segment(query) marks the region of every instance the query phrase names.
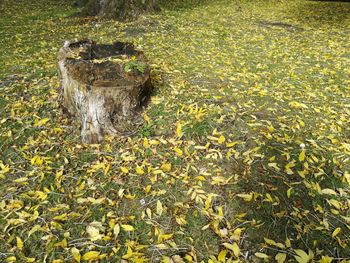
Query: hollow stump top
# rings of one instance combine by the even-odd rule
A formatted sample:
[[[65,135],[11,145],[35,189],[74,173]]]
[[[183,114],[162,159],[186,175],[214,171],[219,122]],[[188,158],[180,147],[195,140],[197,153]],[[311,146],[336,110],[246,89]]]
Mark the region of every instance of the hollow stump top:
[[[91,40],[81,40],[83,41],[70,42],[66,42],[63,48],[61,48],[58,54],[58,60],[61,61],[65,60],[65,65],[70,77],[79,82],[90,86],[101,87],[110,87],[108,86],[120,87],[137,84],[147,80],[149,76],[149,69],[145,61],[146,60],[143,52],[135,50],[134,46],[130,43],[116,42],[113,44],[97,44]]]

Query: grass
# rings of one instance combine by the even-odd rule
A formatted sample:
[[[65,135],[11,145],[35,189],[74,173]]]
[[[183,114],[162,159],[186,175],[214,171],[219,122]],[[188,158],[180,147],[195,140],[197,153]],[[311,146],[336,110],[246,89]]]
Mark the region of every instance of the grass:
[[[3,50],[0,54],[0,229],[0,261],[15,262],[73,262],[73,247],[84,257],[90,251],[96,251],[100,262],[145,262],[183,262],[228,262],[238,259],[244,262],[273,261],[284,255],[290,263],[296,260],[334,262],[349,260],[349,182],[349,148],[350,32],[350,5],[346,2],[260,0],[256,1],[165,1],[161,12],[127,24],[110,21],[72,17],[77,10],[72,8],[69,1],[52,1],[16,2],[5,0],[0,7],[0,43]],[[69,120],[59,110],[57,101],[59,89],[56,67],[56,53],[65,40],[86,37],[102,42],[129,41],[144,51],[151,65],[156,91],[144,112],[145,124],[133,137],[109,139],[101,145],[83,145],[80,141],[78,124]],[[99,239],[88,233],[88,226],[98,224]],[[116,234],[115,225],[121,229]]]

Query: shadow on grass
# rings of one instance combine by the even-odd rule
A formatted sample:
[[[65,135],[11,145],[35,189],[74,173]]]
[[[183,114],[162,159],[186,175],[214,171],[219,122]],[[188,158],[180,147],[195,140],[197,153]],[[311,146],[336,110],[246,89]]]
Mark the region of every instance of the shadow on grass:
[[[162,9],[177,10],[186,9],[190,9],[195,8],[200,6],[204,6],[208,4],[217,1],[215,0],[175,0],[171,1],[165,0],[159,0],[159,4],[161,8]]]
[[[311,0],[309,1],[320,2],[349,2],[350,4],[350,0]]]
[[[311,0],[309,1],[305,2],[297,7],[294,11],[294,15],[297,19],[306,23],[337,24],[341,25],[346,23],[350,18],[350,0],[345,0],[347,1],[341,0]]]
[[[174,10],[189,9],[208,4],[211,1],[207,0],[175,0],[171,1],[165,0],[159,0],[156,9],[157,9],[156,13],[160,11],[161,9],[170,10]],[[77,9],[75,13],[71,16],[76,17],[87,17],[90,15],[85,14],[84,8],[85,6],[90,4],[90,5],[94,2],[90,2],[87,0],[77,0],[72,2],[72,7]],[[91,8],[96,10],[97,6],[93,6]]]
[[[332,156],[327,157],[325,153],[320,153],[317,158],[326,158],[323,176],[316,176],[310,174],[303,177],[296,174],[288,174],[282,170],[277,170],[262,162],[256,162],[249,167],[250,171],[236,187],[245,193],[251,194],[252,198],[248,201],[239,200],[241,213],[247,213],[245,219],[252,224],[246,228],[246,237],[243,243],[244,250],[249,252],[249,258],[254,252],[264,250],[270,255],[276,251],[272,244],[266,243],[265,237],[281,244],[282,250],[291,255],[296,248],[304,250],[321,251],[325,254],[334,257],[350,258],[350,252],[347,246],[347,238],[350,233],[345,223],[340,219],[347,216],[346,211],[335,211],[332,203],[341,203],[343,198],[321,193],[321,189],[346,189],[344,185],[334,171],[338,169],[332,160]],[[275,161],[279,167],[287,167],[287,162],[281,158],[277,154],[268,143],[262,149],[266,155],[271,154],[277,156]],[[335,228],[343,233],[335,238],[334,234]],[[296,162],[296,170],[302,170],[303,166]],[[264,244],[262,248],[259,244]]]

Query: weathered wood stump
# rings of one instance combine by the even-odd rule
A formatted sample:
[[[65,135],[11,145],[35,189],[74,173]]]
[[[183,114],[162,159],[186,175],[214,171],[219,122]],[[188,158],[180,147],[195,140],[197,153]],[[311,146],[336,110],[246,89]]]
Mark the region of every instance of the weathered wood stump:
[[[66,41],[64,45],[60,50],[58,54],[58,65],[61,87],[61,99],[60,103],[64,111],[70,115],[74,116],[80,120],[82,127],[81,133],[82,141],[86,143],[97,143],[102,141],[105,135],[118,135],[122,130],[123,122],[130,121],[135,117],[150,94],[152,87],[150,76],[150,69],[147,64],[143,53],[134,49],[133,44],[118,42],[110,45],[98,44],[90,40],[83,40],[81,41]]]

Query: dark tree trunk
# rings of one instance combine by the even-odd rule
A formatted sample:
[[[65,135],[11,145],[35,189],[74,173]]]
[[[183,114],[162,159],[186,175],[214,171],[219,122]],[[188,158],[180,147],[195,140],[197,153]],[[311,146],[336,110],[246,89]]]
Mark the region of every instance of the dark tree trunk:
[[[85,0],[87,2],[82,11],[82,15],[97,16],[110,19],[125,20],[131,20],[135,19],[144,13],[153,12],[158,10],[157,3],[156,5],[157,0]]]
[[[81,8],[85,6],[86,6],[89,1],[90,0],[76,0],[75,2],[74,0],[73,6]]]

